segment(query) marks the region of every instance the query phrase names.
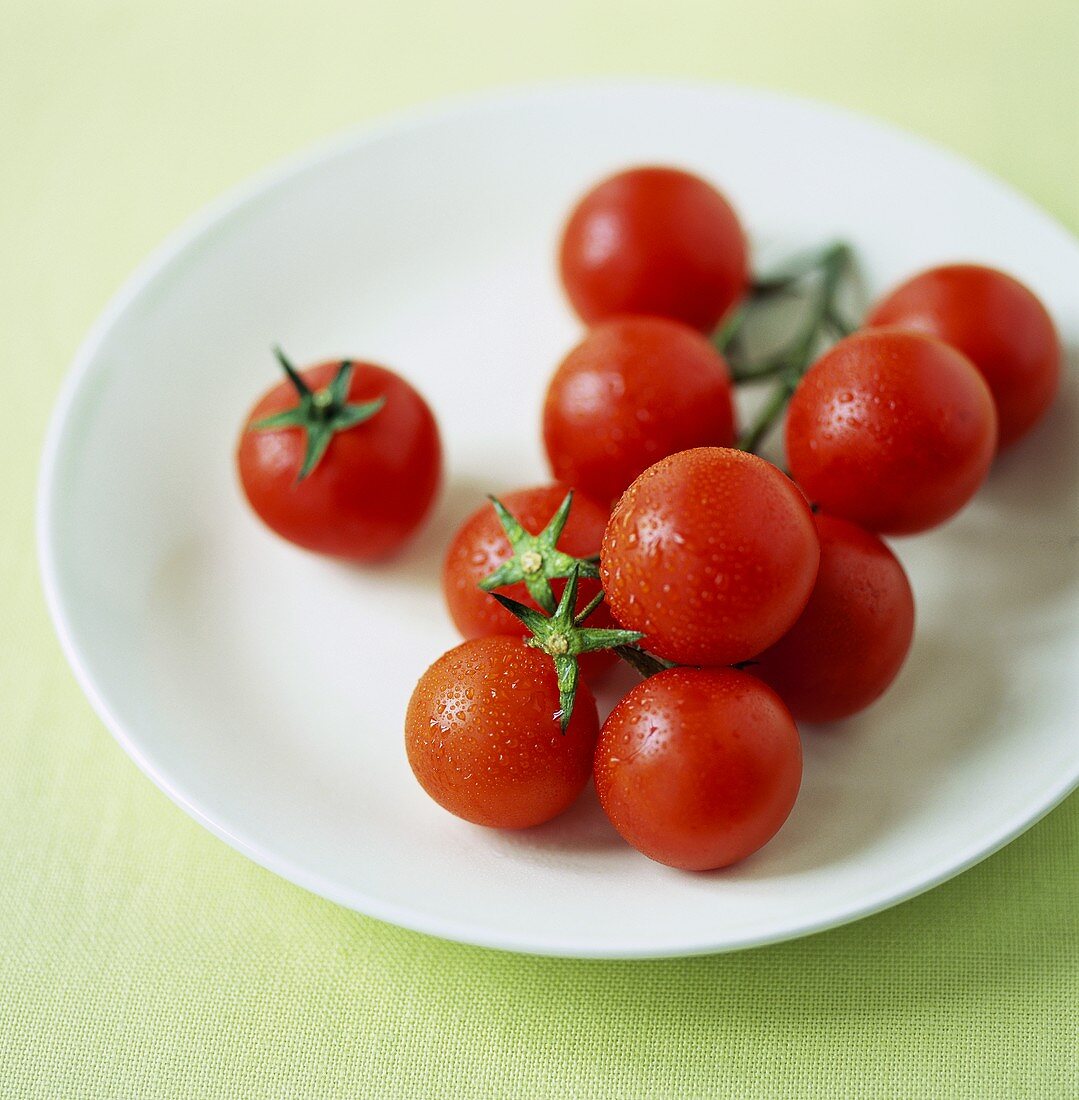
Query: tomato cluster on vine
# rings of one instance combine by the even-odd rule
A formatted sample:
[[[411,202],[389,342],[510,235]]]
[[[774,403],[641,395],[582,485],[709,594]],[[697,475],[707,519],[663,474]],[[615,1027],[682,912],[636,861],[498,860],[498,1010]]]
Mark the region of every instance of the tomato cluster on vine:
[[[404,748],[419,784],[446,810],[478,825],[519,829],[548,821],[575,801],[593,776],[600,805],[624,840],[658,862],[695,871],[727,866],[757,851],[781,828],[795,804],[802,775],[801,723],[838,722],[872,705],[896,679],[913,641],[914,599],[903,565],[881,536],[922,533],[954,517],[983,485],[996,453],[1035,428],[1057,392],[1062,350],[1052,321],[1035,294],[1005,272],[965,262],[919,273],[880,300],[855,327],[844,303],[854,250],[838,242],[764,277],[751,274],[746,234],[731,203],[710,182],[675,168],[645,167],[619,173],[590,190],[568,216],[557,257],[565,292],[588,330],[553,372],[540,415],[553,482],[508,493],[479,506],[450,539],[441,581],[450,616],[465,640],[424,672],[407,708]],[[258,403],[240,440],[239,468],[247,499],[272,529],[309,549],[364,560],[390,554],[419,527],[433,500],[440,474],[439,432],[425,400],[400,377],[375,365],[327,364],[299,373],[281,356],[289,379]],[[752,355],[751,331],[774,298],[794,295],[802,317],[792,337],[768,355]],[[643,676],[601,723],[592,687],[620,657]],[[770,386],[749,422],[740,425],[734,389]],[[757,455],[785,415],[785,466]]]

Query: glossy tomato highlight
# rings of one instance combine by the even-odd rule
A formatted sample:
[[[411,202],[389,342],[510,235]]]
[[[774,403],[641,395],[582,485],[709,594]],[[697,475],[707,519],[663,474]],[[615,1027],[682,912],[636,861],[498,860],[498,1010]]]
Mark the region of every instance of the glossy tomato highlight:
[[[747,670],[773,687],[797,719],[815,722],[835,721],[856,714],[880,697],[896,677],[910,649],[914,626],[914,602],[910,585],[900,561],[880,538],[845,520],[818,513],[814,518],[821,546],[820,564],[813,591],[801,616],[780,640],[756,658]]]
[[[729,665],[752,657],[779,639],[794,624],[810,597],[821,551],[810,509],[799,489],[777,468],[754,455],[726,448],[698,448],[667,457],[645,471],[630,487],[615,508],[605,534],[601,556],[601,579],[614,616],[624,627],[646,633],[643,647],[667,659],[686,665]]]
[[[996,448],[996,412],[986,383],[966,357],[940,340],[896,328],[861,331],[840,341],[810,368],[791,399],[786,426],[787,455],[792,475],[821,510],[881,533],[908,534],[927,530],[950,518],[971,499],[986,477]]]
[[[560,269],[564,287],[577,313],[588,325],[621,314],[647,314],[672,318],[709,333],[745,291],[748,280],[748,251],[745,235],[733,208],[720,192],[700,177],[671,167],[640,167],[619,173],[595,186],[575,207],[564,230],[560,251]]]
[[[295,413],[303,402],[293,381],[285,380],[268,391],[251,410],[238,444],[237,463],[242,487],[253,510],[265,524],[282,537],[308,550],[357,561],[379,560],[397,551],[420,527],[435,500],[441,476],[441,445],[435,418],[423,397],[401,376],[376,364],[353,361],[343,402],[331,403],[331,387],[345,363],[331,360],[298,373],[313,398],[326,397],[322,409],[311,407],[311,422],[317,432],[320,418],[358,407],[366,419],[328,434],[324,453],[310,466],[310,431],[299,425],[259,428],[260,423]]]
[[[601,729],[595,756],[595,785],[602,807],[619,833],[633,846],[655,861],[686,870],[708,870],[731,865],[758,850],[776,834],[794,807],[802,776],[802,746],[793,719],[779,697],[758,679],[733,669],[675,669],[661,672],[639,683],[616,707]]]
[[[998,446],[1006,447],[1027,433],[1044,416],[1058,389],[1061,370],[1061,344],[1052,320],[1041,301],[1025,285],[1001,271],[975,264],[953,264],[930,269],[908,280],[881,300],[871,311],[865,325],[898,327],[938,337],[967,356],[988,384],[996,408],[999,427]]]
[[[656,317],[622,317],[599,324],[567,355],[550,382],[543,411],[543,436],[551,469],[558,480],[577,486],[598,501],[613,502],[640,473],[664,456],[697,446],[732,446],[735,434],[730,375],[724,359],[707,339],[683,324]]]
[[[558,815],[574,802],[589,779],[598,726],[596,704],[586,685],[579,683],[572,717],[564,734],[561,729],[559,692],[552,659],[517,637],[496,636],[470,640],[447,652],[422,675],[410,700],[405,721],[405,745],[409,763],[418,781],[433,800],[456,816],[483,826],[518,829],[540,824]]]

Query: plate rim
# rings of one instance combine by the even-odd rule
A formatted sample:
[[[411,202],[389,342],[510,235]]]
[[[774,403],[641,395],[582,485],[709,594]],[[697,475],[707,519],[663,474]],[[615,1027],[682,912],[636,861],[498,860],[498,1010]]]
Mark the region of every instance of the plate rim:
[[[454,942],[527,955],[567,958],[637,960],[717,954],[789,941],[861,920],[925,893],[999,851],[1057,807],[1079,784],[1079,764],[1031,808],[1018,812],[984,842],[969,845],[960,856],[939,861],[931,873],[896,890],[882,889],[854,907],[837,905],[820,916],[759,935],[742,934],[716,942],[691,942],[645,947],[576,945],[555,935],[539,942],[532,936],[484,928],[339,886],[224,826],[147,757],[114,712],[85,665],[64,604],[52,517],[57,504],[57,468],[68,422],[77,397],[103,368],[98,353],[114,327],[156,278],[195,243],[223,225],[238,210],[297,177],[392,134],[417,129],[452,117],[510,105],[599,92],[615,95],[655,92],[684,92],[796,106],[877,130],[961,167],[1070,241],[1079,253],[1079,243],[1068,228],[1031,199],[977,163],[932,140],[864,112],[809,97],[743,85],[702,80],[599,77],[593,79],[551,80],[507,85],[443,97],[386,113],[313,142],[239,181],[189,215],[150,252],[121,283],[87,331],[66,370],[49,418],[38,469],[35,521],[38,566],[46,605],[66,660],[95,713],[132,761],[172,802],[219,839],[271,873],[338,905],[393,925]]]

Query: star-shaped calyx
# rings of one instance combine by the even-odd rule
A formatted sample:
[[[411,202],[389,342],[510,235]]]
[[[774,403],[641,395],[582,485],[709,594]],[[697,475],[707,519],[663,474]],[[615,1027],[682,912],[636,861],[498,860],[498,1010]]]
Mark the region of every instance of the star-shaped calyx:
[[[362,403],[348,403],[348,393],[354,365],[350,360],[342,361],[332,381],[322,389],[313,391],[280,349],[275,347],[274,353],[299,396],[299,404],[292,408],[262,419],[250,425],[249,430],[262,431],[293,427],[302,428],[306,434],[306,450],[297,480],[302,481],[315,469],[336,433],[359,425],[375,416],[385,405],[385,397]]]
[[[578,658],[581,654],[621,646],[629,646],[644,636],[638,632],[613,628],[591,628],[582,625],[604,598],[602,591],[578,614],[574,614],[580,570],[580,566],[575,562],[569,573],[566,585],[558,605],[549,616],[499,593],[491,593],[499,603],[524,623],[532,635],[527,644],[548,654],[553,660],[557,678],[560,701],[559,717],[562,731],[566,731],[572,715],[579,676]]]
[[[550,584],[551,580],[568,578],[575,568],[581,577],[599,578],[598,558],[577,558],[558,550],[556,545],[564,529],[572,507],[574,493],[570,490],[544,529],[538,534],[529,533],[495,496],[490,499],[512,549],[512,556],[479,583],[479,587],[488,592],[522,581],[538,605],[550,614],[555,613],[556,603]]]

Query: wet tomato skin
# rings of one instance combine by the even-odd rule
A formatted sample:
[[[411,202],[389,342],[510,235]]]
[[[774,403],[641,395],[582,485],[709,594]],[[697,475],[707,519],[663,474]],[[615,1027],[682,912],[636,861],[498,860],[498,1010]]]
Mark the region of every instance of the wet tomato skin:
[[[686,870],[708,870],[727,866],[752,854],[770,840],[786,820],[796,800],[802,773],[801,743],[792,717],[778,696],[759,680],[738,670],[674,668],[643,680],[620,702],[603,725],[596,750],[594,770],[596,790],[604,810],[623,839],[655,861]]]
[[[601,580],[615,618],[624,627],[646,633],[642,645],[659,656],[686,665],[726,665],[749,659],[779,639],[793,625],[808,601],[818,567],[819,543],[808,504],[798,488],[777,468],[754,455],[725,448],[696,448],[661,460],[642,474],[619,501],[608,524],[601,553]]]
[[[669,167],[641,167],[621,172],[592,188],[573,210],[563,233],[560,250],[560,271],[564,287],[579,316],[589,325],[620,314],[649,314],[677,319],[703,332],[711,332],[731,306],[744,294],[748,280],[748,248],[738,217],[724,196],[706,181],[690,173]]]
[[[735,434],[730,376],[726,362],[709,341],[684,324],[658,317],[618,317],[595,326],[562,362],[548,386],[543,415],[543,436],[551,469],[558,480],[578,486],[598,501],[613,502],[642,471],[664,456],[701,445],[732,446]]]
[[[572,718],[564,734],[560,731],[558,690],[552,659],[515,637],[493,636],[466,641],[442,656],[421,677],[409,703],[405,723],[405,744],[408,761],[418,781],[435,802],[462,819],[489,827],[518,829],[540,824],[558,815],[574,802],[589,779],[598,726],[596,703],[586,685],[579,683]]]
[[[486,502],[465,519],[450,542],[443,565],[442,584],[447,607],[456,627],[466,639],[498,634],[528,636],[527,628],[477,584],[511,556],[512,548],[490,503]],[[598,555],[609,513],[580,492],[575,492],[571,513],[556,547],[572,556],[582,558]],[[544,529],[564,499],[569,488],[558,484],[526,488],[502,494],[499,499],[528,532],[535,534]],[[610,667],[618,660],[611,651],[601,651],[582,655],[581,668],[586,675],[594,675]],[[599,580],[585,578],[580,581],[577,608],[582,609],[599,592]],[[498,591],[533,608],[537,607],[522,582]],[[588,619],[589,626],[608,627],[614,624],[607,606],[602,603]],[[560,597],[566,582],[557,579],[551,584],[556,597]]]
[[[927,530],[948,519],[967,503],[986,478],[996,447],[996,414],[987,384],[966,357],[938,339],[898,329],[863,330],[837,343],[808,370],[790,402],[786,427],[787,454],[792,476],[822,510],[880,533],[909,534]]]
[[[1061,343],[1053,321],[1041,301],[1025,285],[1001,271],[975,264],[953,264],[930,269],[908,280],[877,303],[868,316],[866,326],[898,327],[937,337],[966,355],[985,379],[991,391],[998,416],[998,447],[1005,448],[1027,433],[1044,415],[1058,390],[1061,371]]]
[[[746,670],[769,684],[784,701],[796,719],[814,722],[829,722],[849,717],[873,703],[892,684],[910,649],[914,626],[914,603],[910,585],[901,563],[880,538],[845,520],[818,513],[814,518],[821,546],[820,564],[812,595],[797,622],[779,641],[759,655]]]
[[[347,401],[359,404],[383,397],[386,404],[374,417],[355,427],[336,433],[319,463],[302,482],[297,480],[305,452],[306,434],[301,428],[249,431],[254,422],[297,406],[297,392],[287,380],[271,388],[251,409],[237,449],[238,470],[245,495],[259,518],[279,535],[308,550],[356,561],[378,560],[394,553],[416,532],[428,514],[436,496],[441,478],[441,445],[435,417],[423,397],[403,378],[382,366],[355,361]],[[323,363],[300,372],[312,391],[326,387],[340,368],[340,359]]]

